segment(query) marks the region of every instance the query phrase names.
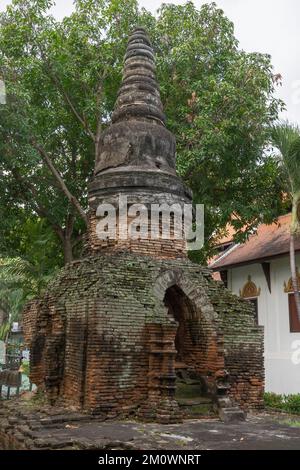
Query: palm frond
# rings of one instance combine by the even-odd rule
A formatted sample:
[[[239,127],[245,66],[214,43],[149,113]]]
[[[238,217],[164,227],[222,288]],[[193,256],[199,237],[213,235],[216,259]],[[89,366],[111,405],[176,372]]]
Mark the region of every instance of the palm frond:
[[[287,121],[282,121],[274,125],[271,130],[271,137],[273,145],[278,148],[282,155],[283,155],[289,152],[290,146],[293,141],[299,137],[300,133],[300,128],[295,124],[290,123]]]
[[[11,323],[8,322],[3,324],[0,327],[0,339],[1,341],[5,341],[6,340],[11,327]]]
[[[20,258],[7,258],[9,259],[0,260],[0,282],[9,279],[21,279],[28,274],[32,270],[29,262]]]
[[[271,138],[273,146],[279,150],[290,185],[290,192],[293,194],[300,190],[300,128],[296,125],[292,124],[287,121],[285,121],[275,125],[271,130]]]
[[[289,152],[288,153],[286,160],[286,165],[288,166],[288,170],[290,174],[290,178],[292,179],[293,183],[293,192],[297,193],[298,192],[300,191],[300,133],[297,138],[291,143]]]

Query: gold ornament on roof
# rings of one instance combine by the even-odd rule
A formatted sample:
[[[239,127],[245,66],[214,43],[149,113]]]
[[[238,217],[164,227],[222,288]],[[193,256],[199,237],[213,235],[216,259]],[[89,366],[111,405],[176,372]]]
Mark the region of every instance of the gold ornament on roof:
[[[257,288],[256,284],[252,281],[250,274],[248,277],[248,281],[247,281],[242,289],[241,291],[240,289],[240,297],[245,298],[243,299],[254,298],[260,296],[261,290],[261,288]]]
[[[287,283],[285,281],[284,284],[284,292],[287,293],[293,293],[294,291],[292,277],[290,277]],[[300,274],[297,267],[296,271],[297,273],[298,289],[300,292]]]

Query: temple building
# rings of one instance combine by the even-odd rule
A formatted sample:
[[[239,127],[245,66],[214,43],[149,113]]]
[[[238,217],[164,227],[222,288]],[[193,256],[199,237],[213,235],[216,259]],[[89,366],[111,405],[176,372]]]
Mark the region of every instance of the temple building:
[[[210,265],[215,274],[219,273],[228,288],[235,294],[252,303],[255,310],[256,323],[264,327],[265,347],[265,391],[280,394],[298,394],[300,390],[300,322],[298,318],[291,276],[290,259],[290,236],[291,214],[287,214],[279,217],[277,222],[270,225],[262,224],[258,227],[257,232],[251,235],[245,243],[241,244],[233,242],[233,231],[229,232],[227,238],[222,240],[221,253]],[[299,238],[295,240],[296,265],[300,267],[300,242]],[[300,291],[300,275],[298,271],[298,283]]]
[[[176,138],[168,131],[155,73],[154,53],[149,38],[144,29],[136,28],[130,37],[125,59],[123,80],[117,99],[111,125],[103,132],[95,165],[95,175],[89,187],[89,234],[86,252],[83,258],[65,266],[51,284],[43,298],[31,302],[25,310],[23,321],[24,334],[31,351],[31,379],[46,396],[50,404],[76,407],[92,414],[104,414],[108,417],[134,415],[142,419],[168,423],[178,421],[189,413],[181,390],[210,399],[223,419],[244,418],[244,410],[263,407],[264,374],[263,357],[263,327],[256,325],[253,307],[227,290],[222,283],[213,280],[209,269],[193,263],[188,259],[186,241],[171,234],[169,239],[161,238],[123,237],[123,225],[116,219],[116,238],[99,238],[98,225],[104,214],[98,211],[99,206],[110,205],[120,211],[119,203],[121,195],[127,210],[134,205],[175,204],[180,207],[191,202],[192,194],[176,173]],[[151,230],[161,231],[161,223],[156,228],[152,222]]]

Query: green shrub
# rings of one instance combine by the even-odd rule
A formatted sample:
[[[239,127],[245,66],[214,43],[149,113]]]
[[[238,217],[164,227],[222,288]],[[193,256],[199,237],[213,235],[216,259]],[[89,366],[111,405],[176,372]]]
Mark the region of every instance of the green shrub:
[[[264,395],[264,402],[266,407],[277,409],[283,409],[283,396],[270,392],[266,392]]]
[[[293,395],[285,395],[284,398],[284,410],[288,412],[296,414],[300,414],[300,394],[297,394]]]
[[[266,407],[287,412],[288,413],[296,414],[300,414],[300,394],[282,395],[269,392],[264,393],[264,402]]]

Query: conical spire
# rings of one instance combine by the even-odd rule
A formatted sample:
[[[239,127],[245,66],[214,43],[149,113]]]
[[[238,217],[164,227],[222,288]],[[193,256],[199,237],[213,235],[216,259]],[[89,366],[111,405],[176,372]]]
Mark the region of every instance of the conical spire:
[[[116,172],[119,178],[122,172],[132,179],[135,173],[135,180],[130,182],[133,187],[146,185],[145,180],[137,182],[146,171],[148,175],[152,172],[155,179],[161,174],[161,178],[167,178],[169,174],[176,178],[176,143],[175,136],[165,127],[165,117],[160,97],[158,84],[156,80],[154,55],[148,35],[143,28],[136,28],[129,38],[128,45],[124,61],[124,67],[123,78],[116,102],[111,125],[101,134],[95,166],[95,176],[102,178],[93,184],[98,190],[107,178],[107,184],[116,184],[117,179]],[[123,177],[122,186],[124,187],[126,181]],[[130,185],[128,179],[125,185]]]
[[[165,117],[160,97],[159,89],[155,74],[155,67],[153,50],[148,36],[145,30],[139,27],[134,30],[130,37],[125,57],[123,80],[117,98],[111,125],[104,130],[100,137],[95,166],[95,176],[89,187],[90,207],[94,212],[100,203],[118,204],[120,194],[126,195],[128,204],[140,203],[147,204],[169,202],[182,204],[191,201],[191,193],[176,174],[176,137],[165,127]]]
[[[153,50],[148,36],[146,32],[143,28],[136,28],[133,32],[129,39],[125,60],[122,85],[119,91],[112,119],[113,123],[130,120],[151,120],[161,125],[165,125],[165,117],[155,74],[155,66]]]

